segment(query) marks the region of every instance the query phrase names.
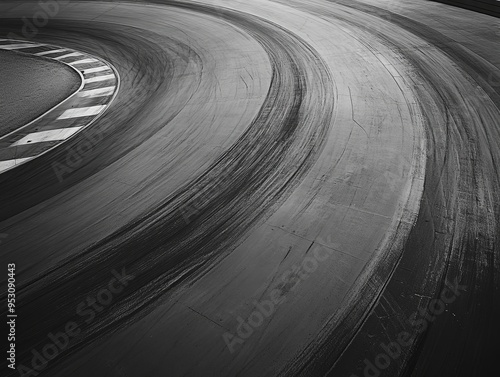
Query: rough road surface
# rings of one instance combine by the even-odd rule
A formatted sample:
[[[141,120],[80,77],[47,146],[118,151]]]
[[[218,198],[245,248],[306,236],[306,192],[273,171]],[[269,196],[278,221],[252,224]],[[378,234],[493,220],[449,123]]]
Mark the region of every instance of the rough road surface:
[[[59,183],[50,164],[65,161],[85,139],[77,135],[62,147],[1,176],[2,202],[1,223],[3,264],[16,262],[18,283],[17,365],[50,376],[427,376],[483,376],[492,362],[498,330],[499,257],[500,81],[497,18],[427,1],[212,1],[200,2],[72,2],[63,6],[37,34],[35,40],[77,48],[108,60],[117,68],[123,83],[115,101],[92,129],[101,141],[80,157],[83,162]],[[2,33],[23,29],[20,18],[33,13],[33,7],[2,3]]]

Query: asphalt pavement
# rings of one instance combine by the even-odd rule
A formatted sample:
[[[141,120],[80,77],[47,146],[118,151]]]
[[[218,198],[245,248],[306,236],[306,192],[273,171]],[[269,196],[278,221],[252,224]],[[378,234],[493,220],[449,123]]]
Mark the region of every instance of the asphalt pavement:
[[[115,100],[93,127],[46,154],[0,176],[3,203],[0,227],[3,264],[16,262],[18,283],[17,363],[48,376],[376,376],[483,376],[495,361],[493,349],[498,334],[500,145],[500,57],[496,18],[434,2],[420,1],[237,1],[194,2],[72,2],[62,5],[46,26],[38,29],[34,40],[73,48],[106,59],[117,69],[122,82]],[[99,141],[81,157],[82,165],[59,181],[52,166],[74,153],[87,135],[98,135]],[[2,3],[0,32],[22,31],[22,17],[33,13],[37,6]],[[52,344],[58,352],[49,359]]]

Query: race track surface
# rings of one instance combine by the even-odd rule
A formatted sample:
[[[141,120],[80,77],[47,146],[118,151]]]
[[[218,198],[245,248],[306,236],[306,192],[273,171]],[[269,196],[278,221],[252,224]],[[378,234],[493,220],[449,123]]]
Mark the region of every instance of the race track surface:
[[[495,362],[495,346],[499,332],[500,57],[498,19],[433,2],[382,0],[174,1],[160,0],[153,2],[120,2],[74,1],[63,4],[31,38],[93,54],[114,64],[122,80],[114,102],[96,123],[51,152],[0,175],[1,198],[0,227],[2,265],[16,263],[17,293],[16,362],[26,375],[69,376],[483,376]],[[37,12],[37,4],[1,3],[0,35],[22,32],[23,19]],[[75,157],[79,161],[61,181],[54,172],[54,162],[66,164]],[[78,146],[86,140],[95,140],[83,155]],[[6,298],[2,297],[2,314],[6,314]],[[8,368],[7,375],[24,375]]]

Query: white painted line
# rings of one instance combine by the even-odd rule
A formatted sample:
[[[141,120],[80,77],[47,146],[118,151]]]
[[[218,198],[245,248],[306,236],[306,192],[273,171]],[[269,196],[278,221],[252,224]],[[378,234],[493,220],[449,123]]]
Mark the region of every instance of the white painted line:
[[[108,75],[104,75],[85,79],[85,84],[90,83],[104,81],[108,80],[113,79],[115,78],[114,74],[110,74]]]
[[[10,45],[0,45],[0,49],[11,50],[36,47],[43,46],[40,44],[12,44]]]
[[[34,55],[42,56],[51,54],[56,53],[65,52],[69,50],[65,49],[54,49],[56,50],[51,50],[38,53],[37,53]]]
[[[66,139],[71,136],[83,127],[70,127],[66,128],[44,131],[29,134],[12,144],[11,147],[15,146],[45,142],[53,141],[62,140]]]
[[[83,74],[85,74],[99,72],[107,70],[113,70],[109,67],[107,66],[102,66],[98,67],[92,68],[82,70]]]
[[[97,59],[90,58],[86,58],[88,59],[84,59],[69,63],[68,64],[73,65],[89,63],[99,62],[98,61]]]
[[[69,109],[67,110],[60,116],[56,119],[66,119],[70,118],[83,117],[95,115],[101,112],[106,106],[107,105],[100,105],[96,106],[86,107],[81,108]]]
[[[69,57],[82,56],[83,54],[79,52],[74,52],[67,54],[57,57],[53,58],[57,60],[58,60]]]
[[[24,162],[33,158],[34,157],[29,157],[25,158],[21,158],[10,160],[0,161],[0,172],[2,172],[11,168]]]
[[[78,95],[80,97],[100,97],[112,95],[115,89],[115,86],[111,86],[113,87],[108,87],[89,90],[79,92]]]

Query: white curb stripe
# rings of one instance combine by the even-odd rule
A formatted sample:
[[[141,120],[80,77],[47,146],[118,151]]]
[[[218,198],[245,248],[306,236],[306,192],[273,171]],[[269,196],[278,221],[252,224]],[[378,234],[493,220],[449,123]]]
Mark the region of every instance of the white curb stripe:
[[[78,95],[80,97],[100,97],[112,95],[115,89],[115,86],[111,86],[113,87],[108,87],[95,89],[84,91],[79,92]]]
[[[85,107],[81,108],[69,109],[67,110],[60,116],[56,119],[65,119],[79,117],[91,116],[96,115],[102,111],[102,110],[108,106],[104,105],[99,105],[97,106]]]
[[[41,56],[48,55],[54,53],[65,52],[69,50],[65,49],[56,49],[54,50],[46,51],[38,53],[37,53],[34,55]]]
[[[21,158],[10,160],[0,161],[0,172],[2,172],[9,169],[26,161],[32,159],[32,157],[27,157],[29,158]]]
[[[98,61],[97,59],[90,58],[86,58],[88,59],[84,59],[69,63],[68,64],[73,65],[89,63],[99,62]]]
[[[19,49],[37,47],[42,46],[44,45],[38,44],[13,44],[9,45],[1,45],[0,48],[3,49],[10,50]]]
[[[52,58],[58,60],[69,57],[82,56],[83,54],[78,52],[74,52],[72,53],[67,54],[57,57]]]
[[[84,53],[57,46],[6,39],[0,39],[0,49],[10,50],[34,48],[39,47],[38,52],[29,52],[34,56],[41,56],[61,62],[76,71],[81,79],[81,84],[78,90],[63,101],[32,121],[6,135],[0,137],[1,140],[14,137],[20,139],[11,144],[5,143],[1,150],[16,152],[22,146],[23,153],[13,153],[14,155],[29,156],[21,158],[0,161],[0,173],[14,168],[23,163],[36,158],[52,150],[57,146],[92,124],[103,114],[113,100],[120,85],[120,78],[114,69],[105,62]],[[51,115],[52,122],[60,119],[70,119],[70,127],[37,131],[33,125],[50,112],[54,112]],[[67,102],[73,96],[84,98],[85,99],[64,105],[58,112],[57,107]],[[98,88],[85,90],[86,82],[104,82],[93,86]],[[90,103],[106,103],[102,105],[97,105],[85,107],[79,107]],[[67,62],[62,59],[76,57],[77,61]],[[87,64],[92,68],[77,68],[79,64]],[[60,122],[53,125],[55,126],[64,127],[65,123]],[[97,100],[91,101],[96,97],[110,97]],[[105,81],[115,79],[117,83]],[[84,118],[81,120],[77,119],[71,120],[73,118]],[[85,78],[84,73],[91,77]],[[57,120],[53,118],[59,114]],[[85,117],[92,118],[86,121]]]
[[[75,133],[79,131],[82,127],[68,127],[70,128],[65,128],[45,131],[33,133],[27,135],[21,139],[12,144],[11,147],[16,146],[44,142],[62,140],[66,139],[71,136]]]
[[[95,82],[104,81],[112,79],[113,79],[116,77],[112,74],[108,74],[110,75],[106,75],[94,77],[86,79],[85,78],[85,83],[91,83]]]
[[[99,72],[107,70],[113,71],[112,70],[110,67],[106,66],[101,66],[99,67],[91,68],[82,70],[83,74],[85,74]]]

